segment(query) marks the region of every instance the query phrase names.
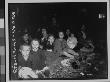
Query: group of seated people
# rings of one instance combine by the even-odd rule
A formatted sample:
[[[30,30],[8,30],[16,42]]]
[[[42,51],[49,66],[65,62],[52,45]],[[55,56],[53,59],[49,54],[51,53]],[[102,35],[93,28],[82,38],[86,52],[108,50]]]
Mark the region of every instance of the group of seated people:
[[[50,68],[54,62],[60,59],[61,60],[61,64],[64,66],[68,66],[69,65],[68,63],[68,59],[76,59],[74,58],[80,55],[73,49],[77,46],[77,44],[78,42],[76,37],[71,32],[71,36],[69,36],[65,39],[64,40],[64,35],[63,31],[62,31],[58,33],[59,37],[60,38],[55,39],[54,35],[50,34],[47,34],[46,29],[42,29],[42,33],[43,37],[40,40],[36,38],[34,39],[29,39],[28,33],[23,36],[24,40],[24,42],[21,42],[18,54],[18,78],[23,79],[28,79],[32,78],[30,79],[45,78],[49,78],[49,74],[51,73],[51,68]]]

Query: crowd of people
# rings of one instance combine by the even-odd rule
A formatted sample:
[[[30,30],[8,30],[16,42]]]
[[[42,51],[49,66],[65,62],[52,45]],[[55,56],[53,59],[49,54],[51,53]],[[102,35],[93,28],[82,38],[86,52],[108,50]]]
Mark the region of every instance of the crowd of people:
[[[74,78],[74,76],[76,73],[74,69],[80,69],[80,71],[80,72],[77,71],[79,75],[83,75],[82,70],[84,70],[84,66],[83,68],[79,68],[81,67],[81,65],[80,61],[84,63],[85,62],[89,61],[94,54],[92,53],[94,49],[94,45],[93,45],[91,40],[86,40],[86,35],[84,31],[82,29],[82,34],[80,37],[80,39],[76,37],[75,36],[73,32],[72,34],[68,28],[65,35],[63,31],[59,31],[58,34],[58,38],[57,38],[52,34],[47,33],[47,29],[46,28],[42,28],[41,31],[42,31],[40,35],[38,36],[41,36],[39,40],[36,36],[36,38],[33,38],[27,33],[26,32],[18,42],[18,47],[19,51],[16,53],[18,53],[17,57],[18,63],[18,78],[21,79],[30,79],[47,78],[70,78],[68,77],[69,75],[67,71],[65,74],[63,74],[62,73],[64,73],[64,70],[61,73],[61,71],[59,76],[57,72],[60,67],[59,68],[55,68],[59,66],[56,65],[60,65],[62,68],[62,69],[66,68],[67,69],[73,69],[69,72],[74,73],[71,76],[71,78]],[[79,53],[84,52],[91,53],[91,56],[87,57],[87,55],[86,54],[86,60],[85,58],[84,60],[85,56],[83,58],[81,54]],[[85,46],[82,42],[85,42],[86,44]],[[92,64],[88,62],[88,65]],[[80,50],[81,52],[79,52]],[[67,73],[68,75],[66,75]],[[69,67],[71,68],[68,68]],[[55,75],[56,74],[58,75]],[[88,58],[88,60],[87,59]]]

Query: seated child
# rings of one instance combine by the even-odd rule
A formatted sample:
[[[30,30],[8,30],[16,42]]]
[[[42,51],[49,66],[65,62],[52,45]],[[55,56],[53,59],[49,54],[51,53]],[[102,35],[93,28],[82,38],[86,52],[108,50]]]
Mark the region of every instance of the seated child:
[[[59,32],[59,38],[55,40],[54,53],[55,51],[58,55],[59,53],[59,57],[61,54],[60,53],[67,47],[66,40],[62,38],[64,38],[64,33],[63,32]]]
[[[33,66],[32,64],[32,69],[37,73],[35,74],[39,74],[39,73],[43,75],[43,76],[44,78],[45,76],[46,75],[49,75],[45,73],[47,71],[48,69],[48,67],[46,65],[46,59],[45,54],[43,50],[39,49],[39,45],[40,45],[38,40],[37,39],[33,39],[31,43],[31,49],[32,47],[31,52],[33,63],[32,61]],[[41,78],[39,75],[38,78]],[[44,72],[45,74],[45,75],[44,75],[43,74]]]
[[[23,78],[26,79],[31,77],[32,78],[38,78],[38,76],[33,72],[32,67],[32,61],[30,53],[30,46],[25,44],[23,45],[21,45],[20,48],[20,54],[18,54],[18,76],[19,78]]]
[[[61,62],[62,65],[65,66],[70,66],[71,65],[70,62],[74,60],[78,63],[80,62],[77,62],[76,57],[80,55],[79,54],[73,50],[76,46],[77,45],[77,41],[73,38],[68,38],[67,42],[68,48],[65,48],[62,53],[62,55],[67,56],[65,57],[64,58]]]
[[[68,48],[65,48],[63,51],[63,55],[68,56],[66,57],[74,58],[74,56],[78,56],[78,52],[77,54],[73,49],[76,47],[77,43],[76,39],[74,38],[68,38],[67,42]]]
[[[78,56],[78,53],[73,50],[75,48],[76,44],[77,43],[75,43],[73,38],[69,39],[68,39],[66,43],[67,43],[67,47],[60,52],[62,54],[60,56],[55,59],[54,57],[55,61],[52,62],[52,64],[50,64],[50,75],[54,77],[55,78],[58,78],[56,77],[60,78],[61,77],[62,78],[63,77],[64,79],[65,75],[63,75],[65,71],[63,70],[66,70],[66,73],[64,74],[67,74],[69,75],[68,76],[72,74],[72,73],[75,74],[72,72],[76,71],[72,68],[74,67],[75,69],[79,68],[79,61],[78,63],[75,59],[75,56]],[[71,70],[71,74],[69,74],[68,73],[70,72],[67,70]],[[54,76],[55,74],[55,77]]]
[[[46,47],[46,50],[52,52],[54,48],[54,41],[55,39],[53,35],[49,35]]]
[[[74,60],[74,55],[79,55],[73,50],[72,50],[77,44],[76,38],[69,38],[67,41],[67,43],[65,39],[63,39],[64,35],[63,32],[59,32],[59,40],[58,38],[55,42],[54,52],[50,54],[52,55],[51,59],[53,60],[49,60],[52,62],[50,63],[54,63],[54,61],[57,61],[62,60],[66,58],[66,60],[69,56],[69,58],[73,58]]]

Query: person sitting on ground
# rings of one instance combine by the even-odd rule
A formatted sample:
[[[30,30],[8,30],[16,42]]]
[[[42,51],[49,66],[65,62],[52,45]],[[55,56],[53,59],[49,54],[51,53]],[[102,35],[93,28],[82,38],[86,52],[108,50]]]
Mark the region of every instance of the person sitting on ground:
[[[73,41],[75,41],[74,38],[69,38],[66,43],[67,46],[63,50],[59,51],[60,52],[60,56],[57,57],[55,56],[55,58],[54,58],[55,60],[52,62],[53,64],[51,64],[51,67],[53,66],[53,64],[55,64],[58,63],[59,60],[59,64],[61,62],[63,65],[68,66],[69,64],[68,63],[70,59],[72,59],[75,60],[76,57],[79,56],[79,54],[73,50],[75,48],[75,46],[77,46],[77,43]],[[58,53],[55,53],[53,54],[53,57],[54,55],[58,55]],[[52,67],[51,69],[53,69]],[[56,58],[56,59],[55,58]],[[67,64],[66,63],[67,63]],[[67,65],[68,64],[68,65]]]
[[[70,37],[72,38],[68,38],[67,43],[68,47],[64,49],[63,54],[67,56],[67,57],[74,58],[74,55],[78,55],[78,53],[77,53],[73,50],[77,45],[77,39],[74,37]],[[69,56],[69,54],[70,54],[70,55]]]
[[[64,33],[63,32],[59,32],[59,38],[55,40],[54,52],[55,52],[60,55],[62,55],[60,53],[67,47],[66,40],[62,38],[64,38]]]
[[[52,52],[54,48],[54,41],[55,39],[53,35],[49,35],[48,40],[46,47],[46,50]]]
[[[76,37],[75,37],[73,33],[71,33],[71,36],[67,39],[70,40],[68,39],[73,39],[74,40],[73,43],[75,47],[74,46],[74,51],[79,51],[80,48],[79,43]]]
[[[36,74],[41,74],[37,76],[39,77],[37,78],[43,78],[47,77],[49,73],[48,68],[46,64],[46,57],[44,51],[39,48],[39,44],[40,45],[38,40],[37,39],[33,39],[31,43],[32,51],[31,49],[31,54],[33,58],[32,57],[33,61],[33,66],[32,67],[34,71],[35,69]]]
[[[74,76],[74,72],[76,72],[75,68],[76,69],[80,69],[79,68],[80,63],[76,60],[76,57],[80,55],[78,53],[74,51],[74,49],[76,45],[75,43],[74,45],[74,39],[73,38],[69,38],[67,41],[67,45],[68,47],[63,50],[61,54],[61,56],[60,56],[53,62],[52,63],[50,66],[50,76],[54,78],[58,78],[56,77],[61,78],[65,78],[63,77],[68,78],[68,77],[71,78],[69,77],[73,78]]]
[[[31,57],[30,52],[31,49],[29,45],[25,44],[23,45],[21,45],[20,48],[20,53],[18,55],[18,78],[27,79],[31,78],[29,77],[34,78],[38,78],[38,76],[33,72],[32,67],[32,61]]]

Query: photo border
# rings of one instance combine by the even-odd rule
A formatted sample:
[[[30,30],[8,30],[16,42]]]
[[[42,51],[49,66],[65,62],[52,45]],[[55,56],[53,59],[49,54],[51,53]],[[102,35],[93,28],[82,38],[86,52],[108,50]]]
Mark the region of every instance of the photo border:
[[[109,6],[110,3],[109,0],[65,0],[67,1],[63,0],[5,0],[5,32],[6,42],[5,40],[6,44],[6,71],[5,69],[6,77],[6,82],[28,82],[26,81],[31,82],[41,81],[40,82],[46,81],[50,82],[48,81],[53,81],[53,82],[57,81],[61,81],[66,82],[66,81],[71,82],[75,81],[76,82],[84,81],[85,82],[91,82],[94,81],[92,82],[97,81],[110,81],[110,69],[109,71],[110,67],[110,62],[109,64],[110,60],[110,54],[109,56],[110,52],[110,28],[108,28],[110,24],[109,18],[110,14],[109,15],[110,11],[109,13],[110,4]],[[104,79],[96,80],[98,79],[94,80],[95,79],[91,80],[9,80],[9,35],[8,20],[8,3],[49,3],[47,2],[51,3],[56,2],[107,2],[107,42],[108,46],[107,44],[108,51],[108,55],[107,53],[108,57],[108,79]]]

